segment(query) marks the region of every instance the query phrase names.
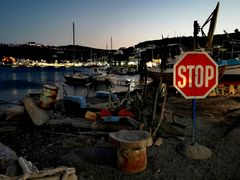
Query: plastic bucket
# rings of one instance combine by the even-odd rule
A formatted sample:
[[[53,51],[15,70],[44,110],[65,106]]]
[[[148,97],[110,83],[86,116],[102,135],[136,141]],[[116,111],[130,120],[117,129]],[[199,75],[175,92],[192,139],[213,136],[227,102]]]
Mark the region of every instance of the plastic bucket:
[[[58,87],[51,85],[44,85],[42,91],[40,98],[39,105],[40,107],[47,108],[49,109],[54,107],[55,105],[58,92]]]

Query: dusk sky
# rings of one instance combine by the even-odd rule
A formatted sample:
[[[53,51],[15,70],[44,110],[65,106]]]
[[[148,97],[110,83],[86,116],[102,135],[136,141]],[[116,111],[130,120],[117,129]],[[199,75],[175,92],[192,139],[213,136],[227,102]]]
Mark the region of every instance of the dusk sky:
[[[105,49],[107,43],[110,50],[110,39],[112,36],[113,45],[113,49],[132,46],[144,41],[149,40],[161,39],[162,37],[187,36],[192,36],[193,32],[193,24],[194,20],[198,20],[199,24],[202,25],[214,9],[217,4],[218,0],[0,0],[1,5],[0,18],[1,27],[0,28],[0,43],[4,43],[23,44],[32,41],[46,45],[67,45],[72,44],[72,23],[75,23],[76,44],[79,45]],[[223,29],[230,33],[236,29],[240,29],[240,16],[239,12],[240,6],[240,0],[220,0],[220,6],[215,34],[223,34]],[[205,33],[209,28],[205,28]]]

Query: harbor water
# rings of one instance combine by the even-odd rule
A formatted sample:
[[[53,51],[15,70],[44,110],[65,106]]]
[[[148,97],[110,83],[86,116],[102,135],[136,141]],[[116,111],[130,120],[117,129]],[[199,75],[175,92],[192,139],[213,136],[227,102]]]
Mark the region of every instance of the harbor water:
[[[0,97],[0,101],[15,102],[21,101],[24,96],[30,93],[41,93],[42,87],[46,84],[55,85],[59,87],[58,97],[61,98],[63,95],[63,84],[65,81],[63,74],[67,73],[71,73],[75,71],[81,71],[83,68],[79,67],[57,67],[59,68],[53,67],[18,67],[4,66],[0,66],[0,91],[1,95]],[[71,95],[76,95],[76,90],[80,92],[80,87],[73,90],[69,89],[69,87],[65,87],[65,91]],[[124,80],[128,79],[132,80],[136,79],[136,76],[119,76],[121,75],[115,77],[120,80]],[[84,70],[87,71],[85,67]]]

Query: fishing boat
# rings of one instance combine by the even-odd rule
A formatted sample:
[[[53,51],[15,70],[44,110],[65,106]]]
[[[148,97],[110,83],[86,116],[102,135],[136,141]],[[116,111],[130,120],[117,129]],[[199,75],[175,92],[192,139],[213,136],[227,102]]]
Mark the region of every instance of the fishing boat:
[[[137,68],[129,67],[119,67],[121,68],[118,68],[114,71],[117,71],[115,73],[119,75],[134,75],[138,74],[138,69]]]
[[[162,78],[162,82],[171,85],[173,84],[173,64],[169,64],[166,69],[164,69],[161,73],[161,71],[160,67],[153,67],[148,69],[148,74],[152,79],[156,80],[160,80],[160,78]],[[218,80],[221,82],[225,75],[225,79],[227,74],[231,75],[233,72],[240,74],[240,64],[235,66],[234,67],[233,65],[231,70],[230,66],[223,65],[219,65],[218,68]],[[236,68],[238,67],[239,69]]]
[[[239,84],[240,82],[240,60],[238,59],[230,59],[228,60],[224,60],[218,61],[218,64],[222,66],[225,66],[226,68],[222,78],[220,82],[225,84],[230,83],[235,84],[233,83]]]
[[[165,83],[169,84],[173,84],[173,68],[168,68],[161,72],[161,71],[160,67],[152,67],[148,69],[148,73],[149,77],[155,80],[160,80],[160,78],[162,78],[162,82]]]
[[[85,85],[85,84],[89,83],[90,79],[90,76],[82,74],[83,73],[77,72],[76,73],[66,74],[64,74],[64,77],[67,84],[81,85]]]
[[[163,83],[171,84],[172,86],[173,82],[173,68],[174,64],[178,61],[183,53],[181,47],[178,47],[178,44],[172,44],[168,45],[169,57],[166,61],[166,63],[162,65],[162,69],[160,68],[161,64],[159,67],[154,67],[148,68],[148,75],[153,79],[159,80],[161,77]],[[219,6],[219,2],[218,2],[216,7],[201,28],[200,27],[197,22],[198,21],[194,21],[194,35],[193,42],[194,46],[193,48],[196,52],[197,50],[197,35],[200,30],[201,30],[204,35],[203,28],[207,23],[210,23],[207,40],[204,50],[207,52],[208,51],[212,48],[212,44],[216,23],[218,12]],[[218,68],[219,75],[218,79],[220,80],[222,78],[225,71],[226,66],[224,65],[219,65]],[[171,52],[170,48],[174,48],[179,48],[180,52],[179,54],[173,55],[169,52]],[[199,49],[200,52],[204,49]]]
[[[158,64],[157,66],[149,67],[148,70],[148,74],[150,77],[150,78],[159,80],[161,76],[162,78],[162,82],[165,83],[169,84],[173,84],[173,68],[175,63],[180,59],[183,54],[182,45],[178,43],[174,43],[176,44],[168,44],[167,47],[166,51],[168,52],[168,57],[165,63],[163,61],[162,63],[164,64]],[[162,71],[161,69],[162,67]]]
[[[72,84],[79,85],[77,84],[82,85],[88,83],[93,80],[95,80],[101,77],[105,77],[106,75],[106,70],[105,72],[104,68],[84,68],[86,67],[75,70],[71,73],[64,74],[64,78],[65,78],[67,84]]]

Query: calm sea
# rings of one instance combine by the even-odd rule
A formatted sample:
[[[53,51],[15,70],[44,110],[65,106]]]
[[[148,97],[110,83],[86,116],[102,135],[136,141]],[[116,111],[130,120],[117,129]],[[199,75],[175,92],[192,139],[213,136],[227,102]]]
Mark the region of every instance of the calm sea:
[[[61,82],[64,82],[64,79],[63,74],[68,72],[72,72],[73,70],[77,70],[77,68],[68,68],[62,67],[58,68],[52,67],[18,67],[4,66],[0,66],[0,100],[2,100],[10,102],[18,101],[22,99],[26,94],[39,92],[42,88],[43,84],[53,84]]]
[[[69,68],[61,67],[57,68],[53,67],[18,67],[4,66],[0,66],[0,100],[11,102],[21,101],[24,96],[30,93],[40,93],[42,88],[44,84],[48,84],[57,85],[59,88],[59,95],[62,95],[63,92],[61,88],[62,88],[61,82],[66,82],[63,75],[66,73],[70,73],[76,71],[81,71],[86,73],[91,70],[86,68],[76,67]],[[116,76],[117,79],[123,79],[121,80],[132,79],[132,80],[136,79],[136,76]],[[75,89],[71,93],[71,89],[66,89],[70,95],[75,95],[75,90],[80,93],[80,89]]]

